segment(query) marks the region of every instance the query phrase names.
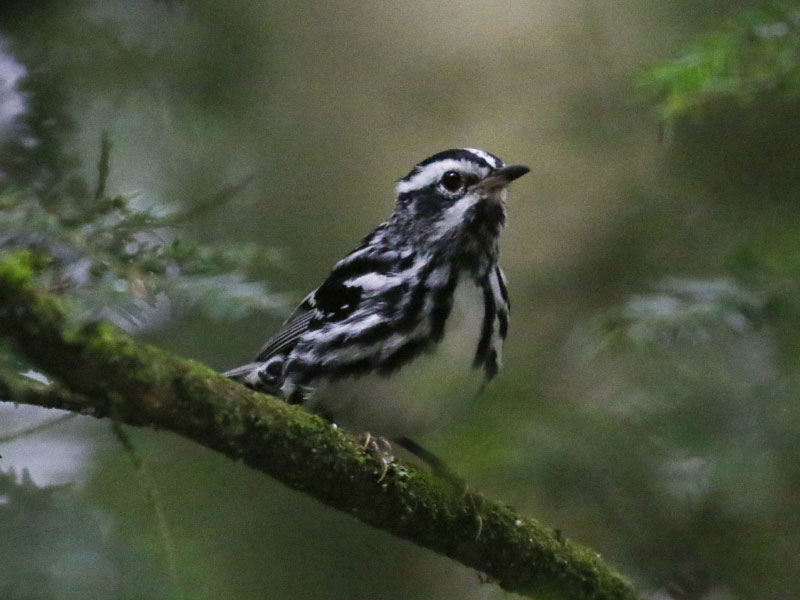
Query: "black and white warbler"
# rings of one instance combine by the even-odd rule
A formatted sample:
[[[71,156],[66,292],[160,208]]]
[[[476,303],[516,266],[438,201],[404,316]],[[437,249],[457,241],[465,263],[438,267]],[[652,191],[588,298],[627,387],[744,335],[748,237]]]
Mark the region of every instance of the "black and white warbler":
[[[397,200],[393,215],[362,240],[360,245],[336,264],[324,284],[308,295],[275,335],[260,349],[255,361],[225,373],[253,388],[283,397],[290,403],[301,404],[347,428],[370,432],[394,440],[431,463],[439,461],[407,437],[440,425],[463,401],[472,399],[480,384],[494,377],[501,365],[502,344],[508,330],[509,303],[504,274],[498,265],[498,239],[506,218],[506,185],[530,171],[526,166],[506,166],[498,157],[478,149],[449,149],[425,159],[396,184]],[[429,391],[443,380],[459,382],[458,397],[432,403]]]

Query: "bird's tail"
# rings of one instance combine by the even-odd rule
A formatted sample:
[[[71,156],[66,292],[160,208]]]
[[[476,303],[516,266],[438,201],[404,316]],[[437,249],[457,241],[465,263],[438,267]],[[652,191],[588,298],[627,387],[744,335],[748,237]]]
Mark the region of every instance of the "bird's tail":
[[[222,373],[223,376],[239,381],[245,382],[245,378],[259,367],[262,363],[252,362],[235,368]]]
[[[275,378],[267,375],[264,362],[252,362],[221,373],[225,376],[239,382],[252,389],[265,393],[281,397],[280,382]]]

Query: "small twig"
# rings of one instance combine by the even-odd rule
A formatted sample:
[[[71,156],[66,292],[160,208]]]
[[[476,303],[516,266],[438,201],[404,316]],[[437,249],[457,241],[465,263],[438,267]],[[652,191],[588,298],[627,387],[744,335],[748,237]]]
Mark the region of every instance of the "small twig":
[[[0,437],[0,444],[7,443],[26,436],[38,433],[76,417],[77,413],[68,413],[53,419],[38,423],[38,424],[1,436]]]
[[[4,374],[0,374],[0,401],[12,402],[16,404],[28,404],[48,408],[73,411],[78,414],[91,414],[92,412],[85,397],[65,389],[60,384],[41,385],[30,380]],[[13,433],[13,435],[23,435],[25,431]],[[50,423],[57,424],[59,417]]]
[[[111,143],[107,131],[104,131],[101,136],[101,149],[100,156],[97,167],[98,169],[98,178],[97,185],[94,197],[95,201],[99,201],[105,196],[106,190],[106,186],[109,173],[109,164],[111,147]]]
[[[141,486],[144,490],[152,507],[160,537],[163,544],[165,558],[169,574],[179,599],[185,597],[178,574],[177,561],[177,554],[174,543],[156,484],[146,465],[129,436],[118,421],[112,420],[112,431],[126,452],[138,476]]]
[[[190,217],[195,218],[208,212],[213,209],[217,208],[229,201],[249,185],[255,178],[256,174],[250,174],[239,181],[235,183],[226,185],[213,194],[205,198],[200,199],[192,204],[191,210],[185,210],[179,211],[170,215],[163,220],[162,225],[176,225],[184,221]]]

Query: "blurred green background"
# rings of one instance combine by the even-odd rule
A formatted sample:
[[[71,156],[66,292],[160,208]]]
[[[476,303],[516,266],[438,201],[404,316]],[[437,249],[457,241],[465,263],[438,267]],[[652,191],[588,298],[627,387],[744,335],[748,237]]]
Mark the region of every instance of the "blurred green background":
[[[510,192],[508,225],[500,245],[513,305],[503,372],[466,416],[421,441],[488,496],[499,498],[597,550],[654,599],[796,598],[800,583],[800,408],[797,401],[800,318],[800,136],[800,6],[759,2],[662,0],[495,2],[345,2],[5,0],[0,5],[0,225],[0,246],[43,248],[58,256],[55,275],[78,300],[75,319],[105,317],[159,346],[224,370],[248,360],[304,294],[320,282],[335,261],[392,211],[393,183],[422,158],[448,147],[477,146],[532,169]],[[52,418],[52,413],[3,403],[0,410],[0,595],[4,598],[382,598],[501,598],[507,595],[464,567],[376,531],[172,434],[129,430],[147,471],[139,475],[107,423],[80,417],[20,438],[12,433]],[[103,131],[112,143],[104,201],[93,198]],[[27,369],[6,347],[6,368]],[[155,489],[169,536],[154,509]]]

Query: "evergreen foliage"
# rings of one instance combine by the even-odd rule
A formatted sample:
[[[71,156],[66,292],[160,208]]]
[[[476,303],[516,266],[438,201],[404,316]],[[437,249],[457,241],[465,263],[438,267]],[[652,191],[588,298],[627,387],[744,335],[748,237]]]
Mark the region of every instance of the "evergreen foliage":
[[[70,109],[76,98],[68,92],[78,77],[87,86],[98,81],[87,71],[94,70],[106,86],[114,83],[127,92],[142,84],[138,74],[151,71],[156,58],[140,46],[125,43],[108,24],[88,22],[82,14],[88,4],[82,0],[72,0],[59,8],[61,29],[46,26],[54,17],[51,4],[32,6],[10,3],[1,9],[6,16],[0,28],[10,34],[9,43],[3,45],[24,61],[25,74],[17,90],[26,106],[0,133],[0,249],[30,248],[52,259],[41,279],[48,290],[75,299],[71,316],[77,320],[106,319],[129,331],[155,330],[183,311],[198,311],[212,318],[240,318],[251,313],[283,307],[283,298],[273,293],[264,281],[248,281],[245,271],[281,262],[281,253],[263,244],[227,244],[221,247],[198,241],[192,231],[192,220],[207,212],[218,211],[248,184],[249,178],[189,201],[191,208],[160,198],[115,194],[107,191],[109,174],[115,167],[111,140],[105,132],[99,145],[97,182],[87,182],[82,163],[73,150],[76,125]]]
[[[722,102],[758,109],[758,104],[769,98],[785,102],[794,102],[800,99],[800,6],[791,3],[775,5],[745,12],[732,19],[722,29],[706,35],[689,47],[681,57],[651,68],[640,78],[640,84],[658,100],[660,117],[667,119],[698,113]]]
[[[96,200],[84,196],[77,200],[45,202],[32,191],[7,191],[0,194],[0,249],[30,248],[52,259],[42,278],[48,290],[67,295],[76,301],[72,317],[82,320],[106,319],[129,331],[146,330],[162,325],[181,309],[201,310],[216,318],[241,317],[255,310],[267,310],[282,306],[281,300],[270,292],[264,283],[246,281],[242,271],[253,265],[273,262],[277,257],[276,252],[253,245],[221,248],[199,243],[180,230],[181,220],[176,213],[158,211],[158,207],[137,208],[135,199],[103,196]]]

